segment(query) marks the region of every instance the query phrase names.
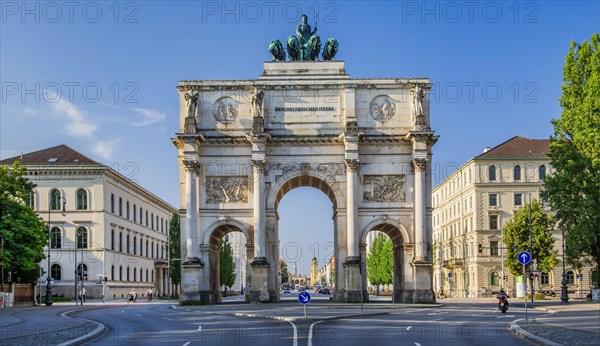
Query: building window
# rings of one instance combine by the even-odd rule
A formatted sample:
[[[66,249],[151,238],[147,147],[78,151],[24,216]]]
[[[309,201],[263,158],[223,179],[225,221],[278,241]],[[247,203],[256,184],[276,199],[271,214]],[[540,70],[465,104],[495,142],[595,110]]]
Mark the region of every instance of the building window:
[[[130,237],[129,233],[128,235],[127,233],[126,240],[126,253],[129,253]]]
[[[122,232],[120,232],[119,235],[119,252],[122,252]]]
[[[160,254],[159,251],[159,245],[157,242],[156,247],[156,259],[158,259],[160,255],[158,254]]]
[[[126,204],[126,217],[129,221],[130,217],[130,208],[129,201],[127,201]]]
[[[137,280],[137,268],[133,268],[133,281],[136,282]]]
[[[498,241],[491,241],[490,244],[490,255],[493,256],[498,256]]]
[[[151,229],[155,230],[154,229],[154,215],[155,214],[151,213]]]
[[[84,189],[79,189],[76,194],[77,206],[77,210],[87,210],[88,208],[88,195],[86,190]]]
[[[126,269],[126,277],[128,283],[130,280],[130,269],[128,266]]]
[[[84,227],[79,227],[77,230],[76,234],[77,240],[77,248],[80,249],[88,248],[88,232],[86,228]]]
[[[513,169],[513,175],[514,181],[520,181],[521,179],[521,169],[520,165],[515,165]]]
[[[115,280],[115,276],[114,265],[112,265],[111,268],[111,281],[114,281]]]
[[[496,168],[493,164],[492,166],[489,166],[488,171],[489,181],[496,181]]]
[[[137,254],[137,236],[134,236],[133,241],[133,253],[134,255]]]
[[[140,207],[139,219],[140,224],[143,224],[143,208]]]
[[[151,247],[151,257],[154,258],[154,242],[152,242]]]
[[[495,193],[490,193],[489,196],[489,206],[498,206],[498,195]]]
[[[491,278],[491,285],[499,285],[499,274],[496,272],[492,272],[491,275],[490,280]]]
[[[517,206],[521,206],[522,204],[522,200],[523,194],[521,193],[515,193],[514,196],[514,205]]]
[[[123,277],[122,272],[123,272],[122,270],[122,266],[120,266],[119,269],[119,281],[123,281]]]
[[[574,284],[574,272],[572,271],[568,271],[566,274],[567,284],[572,285]]]
[[[53,264],[51,267],[51,277],[55,279],[56,280],[61,280],[61,274],[62,274],[60,265],[58,264]]]
[[[35,210],[35,191],[31,191],[28,195],[28,198],[26,202],[26,206],[28,206]]]
[[[82,263],[80,263],[77,268],[77,272],[78,280],[82,281],[87,279],[88,275],[88,268],[86,264]]]
[[[111,250],[115,251],[115,232],[114,230],[115,229],[111,230]]]
[[[137,222],[137,209],[135,203],[133,206],[133,221],[136,222]]]
[[[147,228],[149,224],[148,217],[148,212],[146,209],[145,218],[145,225]]]
[[[146,281],[149,281],[149,273],[147,268],[146,271]]]
[[[53,227],[51,233],[51,248],[54,249],[61,249],[61,239],[62,241],[61,229],[57,227]]]
[[[549,274],[545,272],[542,272],[540,277],[540,281],[542,285],[545,285],[549,284]]]
[[[151,273],[151,281],[154,281],[154,270],[152,270]]]
[[[122,198],[119,198],[119,206],[118,204],[119,210],[118,208],[119,212],[118,214],[121,218],[123,214],[122,213]]]
[[[493,230],[497,230],[498,228],[498,215],[491,215],[489,216],[490,224],[490,229]]]
[[[539,172],[538,170],[539,175],[539,179],[540,181],[545,179],[546,175],[546,167],[545,165],[541,165],[540,167],[539,165]]]
[[[52,189],[50,193],[50,209],[53,210],[61,210],[61,195],[60,191],[56,189]]]
[[[140,238],[140,256],[143,256],[143,238]]]
[[[150,241],[146,240],[146,248],[145,253],[147,258],[149,254],[148,255],[149,249],[149,242]]]
[[[111,194],[111,200],[110,198],[111,208],[111,213],[115,214],[115,205],[114,194]]]
[[[156,219],[156,231],[159,231],[159,217],[157,214]]]
[[[160,222],[161,228],[161,233],[164,233],[164,220],[162,217]]]

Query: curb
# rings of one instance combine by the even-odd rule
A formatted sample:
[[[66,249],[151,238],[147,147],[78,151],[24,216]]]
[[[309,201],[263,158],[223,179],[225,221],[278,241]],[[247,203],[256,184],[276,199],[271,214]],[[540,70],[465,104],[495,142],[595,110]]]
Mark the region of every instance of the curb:
[[[62,343],[56,346],[67,346],[86,342],[93,339],[104,332],[106,328],[105,325],[95,321],[82,318],[78,318],[70,317],[69,314],[82,311],[83,310],[70,310],[61,314],[61,316],[68,318],[81,320],[90,323],[95,324],[97,327],[93,331],[79,337]],[[89,310],[101,307],[94,307],[84,310]]]
[[[551,314],[559,313],[559,311],[547,308],[541,307],[536,307],[533,309],[537,310],[547,312]]]
[[[545,345],[554,346],[564,346],[564,345],[549,340],[545,338],[541,337],[529,332],[518,326],[518,322],[524,319],[518,319],[511,322],[509,329],[516,335],[522,338],[528,339]]]

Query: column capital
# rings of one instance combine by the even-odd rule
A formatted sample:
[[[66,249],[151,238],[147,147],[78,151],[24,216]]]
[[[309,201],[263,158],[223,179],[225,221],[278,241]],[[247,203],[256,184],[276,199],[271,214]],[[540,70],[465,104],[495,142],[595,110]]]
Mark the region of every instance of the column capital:
[[[411,161],[411,164],[413,172],[422,172],[426,171],[429,161],[428,159],[424,158],[416,158]]]
[[[253,160],[255,159],[251,160],[251,165],[252,163],[253,168],[257,170],[257,173],[265,173],[267,170],[266,160]]]
[[[200,170],[200,163],[197,161],[188,160],[184,160],[182,161],[187,171],[189,172],[194,171],[192,172],[198,173]]]
[[[348,171],[353,172],[357,172],[359,168],[360,164],[358,159],[345,159],[345,164],[347,168]]]

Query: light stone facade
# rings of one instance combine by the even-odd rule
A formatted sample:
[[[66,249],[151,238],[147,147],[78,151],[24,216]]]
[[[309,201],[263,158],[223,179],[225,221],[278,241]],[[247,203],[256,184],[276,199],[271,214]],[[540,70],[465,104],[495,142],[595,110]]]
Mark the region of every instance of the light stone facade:
[[[366,256],[365,242],[368,231],[376,229],[388,234],[394,243],[395,261],[394,283],[396,302],[433,302],[431,248],[431,148],[438,138],[430,128],[428,91],[432,87],[427,78],[350,79],[343,61],[323,62],[265,62],[263,74],[256,80],[200,81],[181,81],[178,87],[180,95],[180,130],[172,140],[178,149],[182,211],[183,303],[203,302],[214,303],[221,301],[218,278],[218,240],[230,232],[242,232],[247,240],[247,302],[279,302],[278,267],[280,250],[279,245],[277,204],[286,193],[295,187],[310,186],[321,190],[329,197],[333,205],[336,301],[360,301],[359,255]]]
[[[496,294],[502,286],[502,277],[507,277],[503,287],[511,294],[516,295],[517,280],[523,280],[514,276],[505,267],[503,274],[502,257],[504,249],[502,230],[507,221],[511,219],[514,213],[534,199],[540,199],[540,192],[543,187],[543,176],[552,174],[550,159],[547,155],[549,140],[533,140],[520,137],[515,137],[492,149],[487,148],[483,153],[464,164],[433,190],[433,200],[434,286],[436,293],[456,297],[489,297]],[[591,268],[585,266],[580,270],[566,266],[566,271],[572,283],[567,286],[570,294],[581,294],[582,290],[589,291]],[[534,282],[535,290],[555,290],[559,296],[562,277],[562,262],[549,273],[539,273]],[[557,252],[560,260],[562,255],[562,233],[556,226],[552,231],[552,236],[555,240],[554,248]],[[490,179],[490,169],[495,170],[496,179]],[[581,280],[577,278],[582,273]],[[519,171],[515,177],[515,170]]]
[[[167,246],[170,219],[176,209],[110,167],[97,163],[64,145],[35,152],[36,162],[29,162],[29,153],[19,157],[2,160],[2,164],[8,164],[15,160],[21,161],[27,169],[27,178],[36,184],[31,206],[46,223],[50,217],[50,228],[53,232],[50,252],[51,274],[55,281],[51,293],[71,297],[75,296],[75,262],[87,270],[87,279],[84,283],[87,298],[101,298],[103,294],[106,299],[124,298],[131,289],[135,288],[140,298],[150,287],[162,296],[167,296]],[[59,207],[49,212],[51,191],[57,191],[59,195]],[[85,232],[87,236],[81,247],[76,247],[76,234],[78,230]],[[46,275],[41,277],[42,295],[45,295]],[[135,163],[130,163],[126,176],[136,171]],[[46,259],[41,262],[41,269],[48,272],[48,263]],[[63,198],[65,203],[65,214],[61,213]],[[99,282],[104,276],[108,279],[104,285]],[[75,160],[65,161],[66,156]],[[45,162],[38,162],[45,156]],[[49,254],[47,247],[43,253]]]

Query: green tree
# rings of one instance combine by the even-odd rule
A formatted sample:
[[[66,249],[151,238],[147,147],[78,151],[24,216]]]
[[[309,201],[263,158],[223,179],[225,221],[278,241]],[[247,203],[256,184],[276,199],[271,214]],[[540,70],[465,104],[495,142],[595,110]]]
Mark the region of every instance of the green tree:
[[[549,272],[558,264],[557,253],[553,248],[555,241],[551,234],[552,223],[552,216],[544,212],[539,201],[535,200],[529,204],[517,211],[504,227],[504,241],[507,248],[504,265],[515,276],[522,275],[522,264],[519,263],[517,256],[519,252],[528,250],[530,245],[530,221],[531,223],[531,232],[532,246],[531,251],[532,261],[536,260],[538,271]]]
[[[281,284],[286,283],[288,282],[289,278],[289,273],[288,269],[287,264],[283,259],[280,259],[280,266]]]
[[[379,295],[379,285],[392,284],[392,271],[393,263],[392,244],[390,239],[382,233],[379,236],[375,237],[367,260],[367,269],[369,281],[372,284],[376,286],[376,294]]]
[[[225,286],[225,297],[227,294],[227,288],[233,286],[236,277],[235,270],[236,267],[233,258],[233,252],[231,247],[228,241],[224,239],[221,239],[220,244],[220,256],[219,260],[220,276],[220,284]]]
[[[554,172],[544,180],[545,194],[549,200],[554,211],[556,220],[565,233],[566,253],[567,261],[574,266],[579,266],[584,263],[589,263],[598,271],[600,267],[600,89],[600,34],[593,34],[590,42],[585,41],[580,45],[575,42],[571,42],[563,70],[563,82],[560,103],[562,110],[560,118],[552,120],[555,135],[550,138],[551,162]],[[600,276],[595,276],[595,286],[600,285]]]
[[[180,218],[178,213],[174,212],[171,218],[169,232],[169,240],[170,262],[170,275],[172,284],[176,286],[180,285],[181,281],[181,249],[180,226]]]
[[[0,166],[0,237],[4,242],[4,251],[0,255],[5,281],[9,270],[14,281],[25,283],[35,283],[39,276],[39,263],[45,258],[44,247],[48,242],[48,230],[41,218],[37,215],[33,209],[25,204],[30,197],[35,184],[25,178],[26,170],[18,161],[11,166]]]

